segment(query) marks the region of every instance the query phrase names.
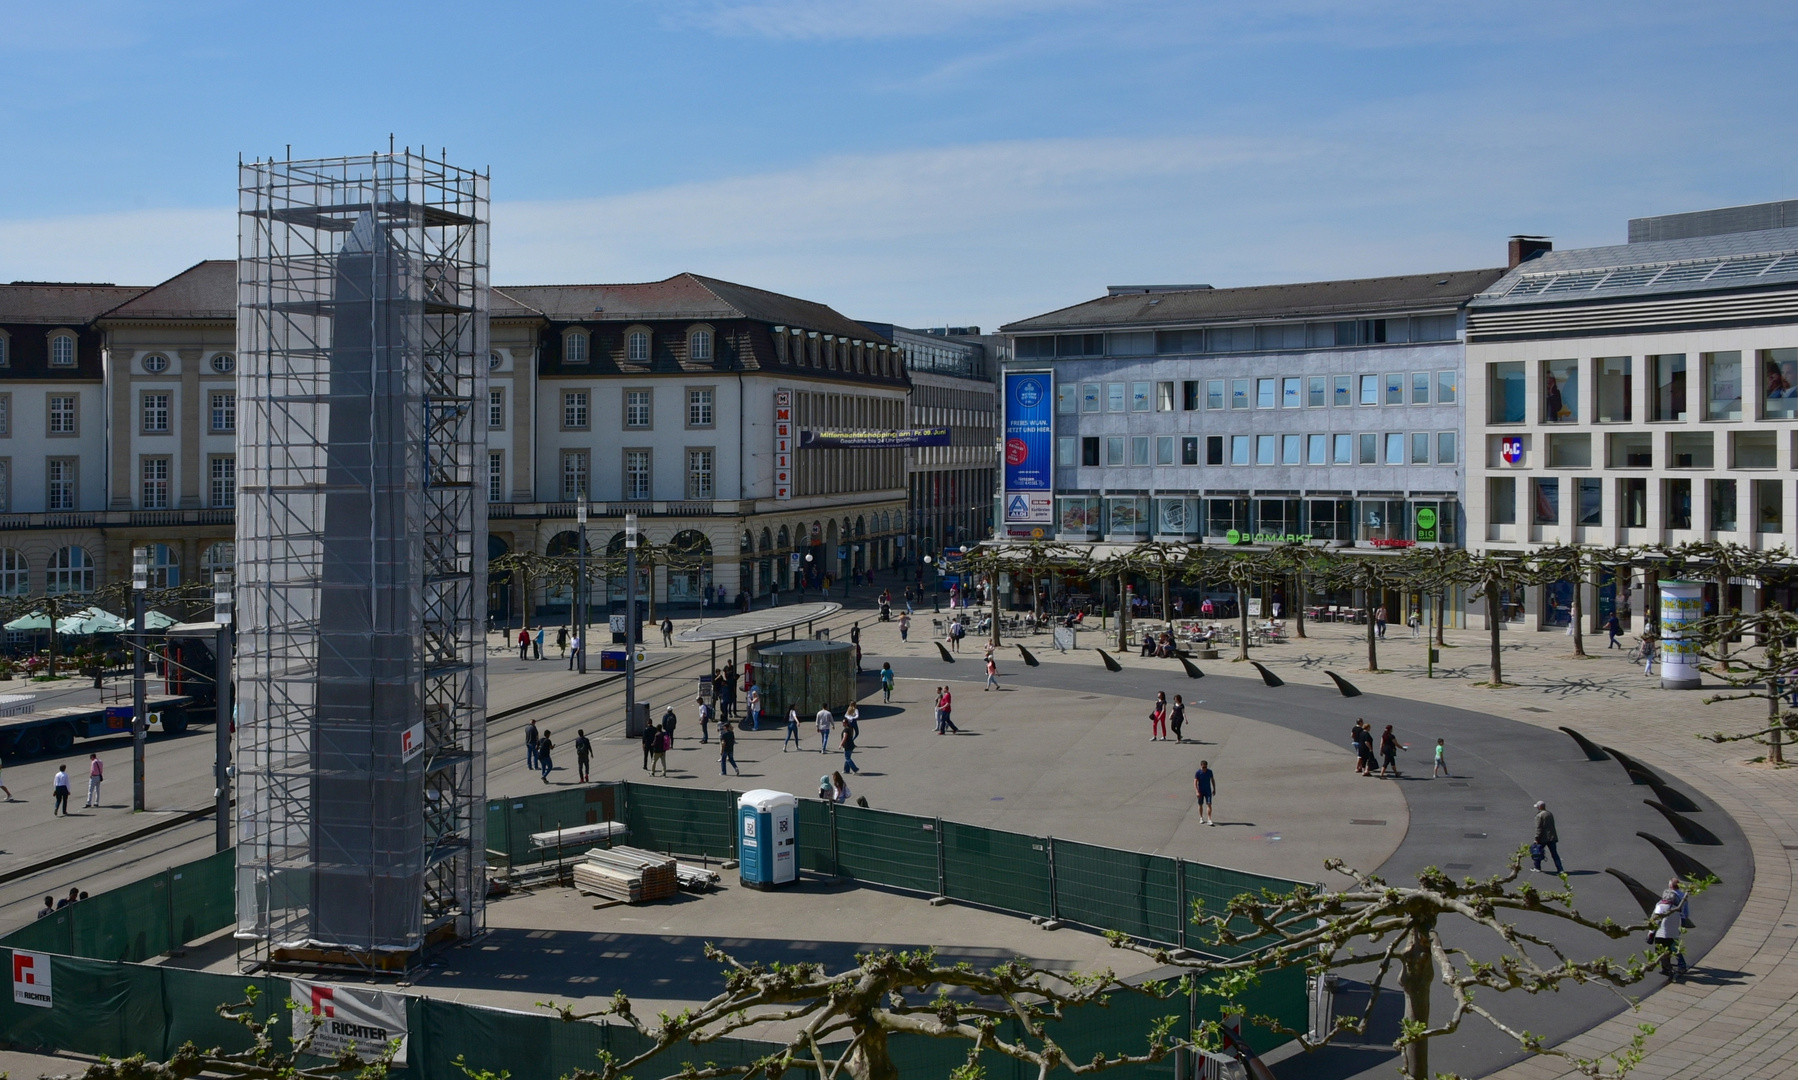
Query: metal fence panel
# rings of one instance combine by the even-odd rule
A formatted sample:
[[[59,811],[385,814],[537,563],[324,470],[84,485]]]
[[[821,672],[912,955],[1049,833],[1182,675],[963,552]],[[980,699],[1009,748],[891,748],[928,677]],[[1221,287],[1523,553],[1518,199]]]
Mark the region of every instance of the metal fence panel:
[[[1052,842],[1058,917],[1102,929],[1114,929],[1146,940],[1178,944],[1181,916],[1175,859],[1142,853],[1118,851],[1059,839]]]
[[[833,804],[818,799],[799,799],[797,810],[797,822],[800,871],[817,873],[834,877],[838,875],[838,867],[833,830]]]
[[[630,783],[625,783],[625,814],[629,845],[649,850],[721,859],[733,857],[735,849],[734,795],[726,791],[689,789]]]
[[[172,947],[196,940],[235,924],[235,851],[229,850],[169,870],[171,930]]]
[[[936,895],[939,887],[937,842],[934,819],[838,804],[835,808],[838,859],[843,877]]]
[[[164,871],[142,880],[92,896],[67,909],[72,916],[71,953],[88,959],[141,961],[165,952],[174,947],[170,931],[169,872]]]
[[[1051,880],[1046,839],[947,821],[940,823],[944,848],[945,896],[1020,914],[1047,916],[1051,914]]]
[[[10,994],[0,997],[0,1030],[9,1046],[21,1049],[62,1049],[90,1055],[128,1056],[139,1051],[159,1058],[165,1056],[166,1013],[158,967],[56,956],[50,960],[55,1008],[16,1004]]]
[[[1230,900],[1245,893],[1259,895],[1264,891],[1283,893],[1290,891],[1298,884],[1292,881],[1186,861],[1183,867],[1184,897],[1181,909],[1190,920],[1196,911],[1200,917],[1225,913]],[[1190,948],[1217,956],[1232,957],[1253,951],[1259,946],[1254,943],[1233,946],[1215,945],[1199,927],[1189,926],[1186,944]],[[1245,932],[1253,927],[1246,919],[1234,919],[1231,924],[1233,930]]]
[[[219,1047],[227,1052],[247,1051],[253,1041],[249,1030],[241,1024],[218,1015],[217,1006],[237,1004],[246,1000],[248,987],[254,986],[261,992],[250,1012],[259,1019],[286,1014],[285,1002],[291,989],[287,977],[231,975],[163,967],[155,970],[161,971],[164,1005],[168,1018],[165,1046],[170,1052],[190,1041],[202,1048]],[[277,1041],[278,1046],[287,1033],[283,1031]]]

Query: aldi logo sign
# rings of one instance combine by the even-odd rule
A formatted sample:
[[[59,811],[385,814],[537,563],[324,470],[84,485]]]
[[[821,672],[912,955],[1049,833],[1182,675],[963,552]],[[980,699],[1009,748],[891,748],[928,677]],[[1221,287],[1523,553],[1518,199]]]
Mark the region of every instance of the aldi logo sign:
[[[51,966],[51,957],[47,954],[14,950],[12,956],[13,999],[15,1004],[47,1008],[53,1007],[53,996]]]

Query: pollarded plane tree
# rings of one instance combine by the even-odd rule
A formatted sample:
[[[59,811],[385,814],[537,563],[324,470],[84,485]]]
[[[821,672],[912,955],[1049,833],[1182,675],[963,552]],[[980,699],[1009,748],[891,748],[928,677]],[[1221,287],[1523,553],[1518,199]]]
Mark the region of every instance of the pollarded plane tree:
[[[1376,609],[1380,604],[1380,596],[1385,589],[1404,583],[1403,566],[1399,557],[1380,554],[1344,554],[1338,553],[1325,565],[1322,576],[1328,587],[1353,591],[1359,594],[1366,630],[1368,672],[1378,672]]]
[[[1798,615],[1776,607],[1749,614],[1740,612],[1702,617],[1687,629],[1686,634],[1697,642],[1702,670],[1724,681],[1731,689],[1703,698],[1706,704],[1745,700],[1765,700],[1766,720],[1751,730],[1729,733],[1719,730],[1700,737],[1716,743],[1751,742],[1767,746],[1767,758],[1773,765],[1784,766],[1783,748],[1798,731],[1798,711],[1788,707],[1798,689]],[[1736,639],[1751,643],[1732,651],[1729,644]]]
[[[1540,583],[1541,575],[1534,563],[1518,554],[1493,552],[1467,558],[1464,582],[1472,588],[1473,594],[1484,598],[1490,651],[1490,687],[1503,687],[1501,631],[1504,620],[1503,606],[1505,597],[1527,587]]]
[[[1691,542],[1671,550],[1685,571],[1702,571],[1717,590],[1716,615],[1731,614],[1729,599],[1731,583],[1760,578],[1775,568],[1792,566],[1792,553],[1783,546],[1769,549],[1752,549],[1736,543],[1712,542]],[[1726,638],[1715,642],[1718,663],[1727,668],[1730,641]]]
[[[1228,584],[1235,593],[1238,623],[1238,661],[1248,661],[1249,637],[1248,593],[1256,585],[1272,575],[1274,565],[1268,550],[1204,549],[1198,557],[1188,560],[1185,580],[1200,584]]]
[[[1448,594],[1467,583],[1467,554],[1461,549],[1443,546],[1410,548],[1399,558],[1398,576],[1408,587],[1422,595],[1427,603],[1433,602],[1433,644],[1440,648],[1445,644],[1443,634]]]

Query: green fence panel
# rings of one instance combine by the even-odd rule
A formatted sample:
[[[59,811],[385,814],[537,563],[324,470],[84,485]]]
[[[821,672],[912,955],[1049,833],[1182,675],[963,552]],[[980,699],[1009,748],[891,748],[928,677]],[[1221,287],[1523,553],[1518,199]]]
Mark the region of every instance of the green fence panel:
[[[947,821],[940,823],[944,849],[945,894],[955,899],[1027,915],[1048,916],[1051,912],[1051,882],[1046,839]]]
[[[1259,970],[1257,979],[1238,999],[1250,1016],[1271,1016],[1288,1028],[1303,1030],[1309,1025],[1308,977],[1302,966]],[[1193,1014],[1195,1022],[1220,1019],[1224,998],[1200,993],[1195,996]],[[1259,1054],[1289,1041],[1286,1036],[1276,1034],[1273,1030],[1255,1026],[1252,1033],[1244,1032],[1250,1044]]]
[[[838,873],[833,834],[833,804],[820,800],[803,798],[798,800],[796,824],[798,836],[799,870],[835,877]]]
[[[73,916],[69,909],[65,908],[40,918],[0,939],[0,945],[23,950],[67,955],[72,953],[72,938]]]
[[[690,789],[625,783],[625,819],[628,830],[627,844],[648,850],[720,859],[731,858],[735,855],[734,832],[735,795],[726,791]]]
[[[1182,869],[1185,895],[1182,909],[1190,919],[1196,909],[1202,916],[1220,914],[1226,911],[1230,900],[1245,893],[1257,895],[1269,890],[1278,893],[1290,892],[1298,882],[1186,861]],[[1201,928],[1188,925],[1188,947],[1214,955],[1232,957],[1253,951],[1261,945],[1255,942],[1226,946],[1214,943]],[[1231,921],[1232,929],[1242,933],[1252,930],[1249,920],[1238,918]]]
[[[189,1041],[203,1050],[217,1047],[229,1053],[248,1049],[254,1040],[246,1026],[220,1016],[217,1011],[219,1005],[235,1005],[246,1000],[249,986],[256,986],[260,994],[251,1011],[260,1020],[286,1013],[285,1002],[290,992],[290,980],[280,977],[227,974],[162,967],[155,969],[161,973],[163,997],[167,1014],[166,1049],[170,1054]],[[277,1045],[284,1045],[286,1030],[277,1037]]]
[[[193,941],[234,924],[236,915],[235,876],[235,851],[228,850],[176,867],[169,871],[170,907],[172,914],[172,947]]]
[[[889,1035],[888,1051],[902,1077],[947,1077],[956,1069],[966,1064],[970,1042],[958,1039],[943,1039],[910,1035]],[[1036,1070],[1000,1053],[988,1050],[981,1053],[978,1060],[984,1080],[1035,1080]],[[1015,1020],[1002,1021],[996,1035],[1008,1041],[1016,1041],[1020,1026]],[[825,1047],[827,1053],[841,1050],[841,1044]]]
[[[164,871],[142,880],[92,896],[68,908],[73,918],[71,954],[89,959],[142,961],[169,951],[175,946],[170,929],[171,916],[168,872]]]
[[[8,1044],[23,1049],[53,1048],[88,1054],[121,1057],[140,1052],[164,1057],[166,1021],[160,971],[154,967],[56,956],[51,958],[53,1009],[16,1004],[9,994],[0,999],[0,1030]]]
[[[937,837],[935,819],[839,804],[835,807],[837,852],[842,877],[935,895],[939,888]]]
[[[1061,1022],[1053,1025],[1049,1032],[1073,1060],[1088,1060],[1100,1053],[1108,1055],[1147,1053],[1149,1047],[1148,1033],[1152,1024],[1165,1017],[1177,1017],[1172,1033],[1177,1038],[1188,1036],[1188,999],[1182,996],[1162,1001],[1146,994],[1124,991],[1110,993],[1105,999],[1069,1009]],[[1171,1056],[1159,1062],[1116,1067],[1103,1073],[1107,1077],[1156,1078],[1173,1077],[1175,1066]]]
[[[1059,839],[1052,842],[1058,917],[1102,929],[1113,929],[1147,940],[1175,944],[1182,926],[1175,859],[1142,853],[1118,851]]]
[[[554,860],[554,850],[531,848],[530,835],[615,819],[615,785],[596,785],[587,787],[567,788],[489,802],[486,847],[501,854],[509,865],[525,866]]]

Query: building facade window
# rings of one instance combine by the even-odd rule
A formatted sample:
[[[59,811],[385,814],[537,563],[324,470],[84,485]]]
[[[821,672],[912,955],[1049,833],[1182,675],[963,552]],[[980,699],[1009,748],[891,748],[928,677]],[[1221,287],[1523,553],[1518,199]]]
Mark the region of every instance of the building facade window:
[[[1100,439],[1096,437],[1081,437],[1081,459],[1080,464],[1085,467],[1095,467],[1100,465]]]
[[[1684,422],[1687,418],[1687,381],[1686,358],[1684,354],[1660,354],[1647,357],[1651,383],[1650,420]]]
[[[1106,437],[1106,459],[1105,463],[1108,467],[1121,466],[1125,464],[1125,453],[1126,441],[1124,437],[1118,436]]]
[[[47,430],[51,436],[73,436],[78,434],[78,397],[74,395],[60,395],[52,394],[47,397],[48,419]]]
[[[59,549],[52,557],[47,569],[46,592],[52,595],[61,595],[92,592],[94,588],[94,565],[86,550],[78,545]]]
[[[1078,385],[1073,383],[1061,382],[1056,385],[1057,399],[1057,413],[1063,415],[1070,415],[1077,414],[1079,405]]]
[[[1328,435],[1317,433],[1306,436],[1306,465],[1323,466],[1328,464]]]
[[[563,344],[563,358],[565,363],[574,364],[585,364],[589,362],[590,354],[590,336],[585,330],[570,330],[564,333]]]
[[[158,353],[153,353],[144,357],[141,363],[144,371],[151,374],[160,374],[168,370],[170,362],[166,356]]]
[[[687,393],[687,427],[692,428],[708,428],[714,426],[715,408],[715,391],[711,388],[690,388]]]
[[[1760,415],[1762,419],[1791,419],[1798,415],[1798,348],[1761,349],[1757,354],[1758,362],[1760,397]]]
[[[1523,423],[1525,419],[1525,375],[1523,361],[1509,361],[1490,364],[1488,370],[1488,422],[1494,424]]]
[[[1415,432],[1410,434],[1410,447],[1409,464],[1414,465],[1430,465],[1431,437],[1430,432]]]
[[[1387,433],[1385,437],[1385,463],[1389,465],[1402,465],[1406,463],[1405,438],[1404,433]]]
[[[1284,465],[1301,465],[1302,436],[1298,434],[1286,434],[1281,436],[1281,448],[1280,463]]]
[[[210,506],[217,508],[234,508],[236,500],[235,467],[235,457],[229,454],[211,457],[209,464],[209,492]]]
[[[1206,409],[1211,410],[1222,410],[1225,405],[1225,381],[1220,379],[1206,381]]]
[[[1742,419],[1743,386],[1741,356],[1739,351],[1705,353],[1701,356],[1705,379],[1704,419],[1710,421],[1733,421]]]
[[[563,405],[562,426],[563,430],[586,430],[589,426],[589,395],[587,391],[563,391]]]
[[[1307,399],[1306,406],[1312,408],[1325,407],[1328,403],[1328,379],[1324,376],[1313,376],[1308,378]]]
[[[1348,465],[1353,463],[1353,436],[1345,433],[1339,433],[1331,436],[1332,442],[1331,463],[1338,465]]]
[[[1437,433],[1436,440],[1437,444],[1436,455],[1436,463],[1445,465],[1458,463],[1458,433],[1454,431],[1443,431]]]
[[[1456,402],[1458,398],[1458,373],[1451,370],[1441,370],[1436,373],[1436,404],[1451,404]]]
[[[491,430],[503,430],[505,426],[505,392],[503,388],[490,388],[488,394],[487,426]]]
[[[625,405],[624,423],[626,428],[635,429],[649,429],[652,425],[652,391],[647,389],[626,390],[624,397]]]
[[[1404,405],[1405,396],[1405,376],[1401,373],[1386,373],[1384,380],[1384,405]]]
[[[1576,506],[1577,524],[1581,526],[1598,526],[1602,524],[1602,482],[1600,478],[1585,477],[1577,479]]]
[[[210,362],[212,370],[219,374],[229,374],[235,371],[235,359],[233,355],[228,353],[214,354]]]
[[[488,456],[487,483],[487,495],[490,503],[499,503],[504,501],[504,455],[502,451],[489,451]]]
[[[708,448],[690,448],[687,452],[687,469],[686,484],[687,498],[694,500],[710,500],[714,498],[714,452]]]
[[[1106,387],[1106,412],[1121,413],[1126,410],[1126,386],[1122,383],[1108,383]]]
[[[1263,434],[1255,436],[1255,465],[1271,465],[1276,463],[1275,455],[1276,437],[1271,434]]]
[[[235,431],[236,410],[234,392],[215,392],[210,393],[209,409],[210,419],[210,430],[215,433],[231,433]]]
[[[46,463],[46,509],[51,512],[76,510],[78,463],[74,458],[49,458]]]
[[[0,367],[4,367],[10,365],[10,340],[8,335],[4,331],[0,331]]]
[[[50,362],[52,366],[67,367],[74,366],[76,362],[76,341],[74,335],[64,332],[55,334],[50,338]]]
[[[169,482],[169,459],[165,457],[147,457],[140,460],[140,507],[145,510],[163,510],[168,508]]]
[[[1379,436],[1371,433],[1363,433],[1358,436],[1357,464],[1372,465],[1378,463]]]
[[[1379,376],[1371,374],[1360,375],[1360,384],[1359,403],[1363,406],[1375,406],[1379,404]]]
[[[1631,421],[1633,413],[1633,357],[1602,357],[1595,360],[1596,378],[1596,407],[1595,418],[1598,423],[1626,423]]]
[[[29,595],[29,563],[24,553],[12,548],[0,549],[0,595],[9,596],[22,596]]]
[[[1240,409],[1246,409],[1250,408],[1249,387],[1250,383],[1248,379],[1233,379],[1231,383],[1231,399],[1230,406],[1231,410]]]
[[[1148,412],[1151,408],[1151,384],[1147,382],[1136,382],[1131,384],[1130,393],[1130,411],[1135,412]]]
[[[170,395],[166,393],[144,393],[140,399],[141,411],[141,429],[144,434],[167,434],[170,429]]]
[[[1352,405],[1352,376],[1334,376],[1332,399],[1332,407],[1346,407]]]
[[[651,452],[645,448],[638,450],[627,450],[624,455],[624,490],[626,499],[635,500],[646,500],[651,498]]]
[[[1225,464],[1224,447],[1224,436],[1207,436],[1205,444],[1206,448],[1206,465],[1220,466]]]
[[[565,450],[561,453],[560,492],[561,502],[576,502],[590,497],[589,476],[589,456],[586,450]]]
[[[210,544],[203,553],[200,566],[202,582],[209,585],[214,581],[219,572],[235,572],[235,546],[233,541],[221,541]]]
[[[1195,466],[1199,464],[1199,438],[1194,436],[1181,437],[1181,465]]]
[[[1099,384],[1093,383],[1083,383],[1081,387],[1081,412],[1086,413],[1098,413],[1101,409],[1101,389]]]
[[[1079,440],[1075,437],[1059,437],[1057,441],[1057,457],[1056,464],[1060,467],[1077,467],[1079,463],[1078,458],[1078,448]]]
[[[1155,410],[1162,412],[1171,412],[1175,409],[1174,383],[1170,381],[1156,383]]]
[[[11,426],[12,402],[12,396],[10,392],[0,393],[0,438],[9,438],[12,434]]]
[[[1298,377],[1286,377],[1282,379],[1281,408],[1293,409],[1300,408],[1303,404],[1301,395],[1302,379]]]
[[[1155,464],[1159,466],[1170,466],[1175,464],[1175,436],[1156,436]]]
[[[10,477],[11,458],[0,458],[0,512],[7,512],[11,510],[10,498],[11,488]]]
[[[689,339],[689,353],[692,360],[698,362],[709,362],[713,357],[712,340],[712,332],[702,329],[693,331]]]
[[[1411,390],[1410,405],[1427,405],[1431,403],[1432,374],[1428,371],[1411,373]]]
[[[1271,378],[1261,378],[1256,380],[1256,409],[1271,409],[1276,407],[1276,380]]]
[[[637,330],[630,332],[627,336],[627,360],[636,363],[643,363],[649,361],[650,349],[649,334],[645,331]]]
[[[1145,436],[1136,436],[1130,438],[1130,463],[1134,466],[1146,466],[1150,464],[1150,438]]]

